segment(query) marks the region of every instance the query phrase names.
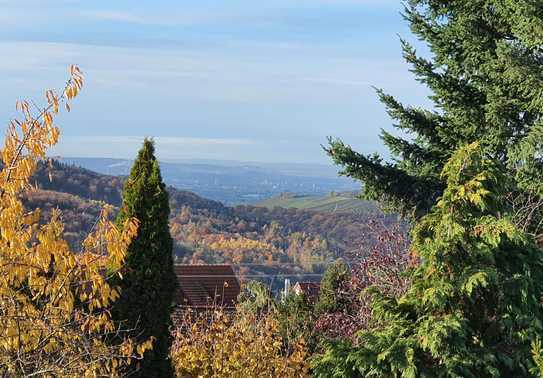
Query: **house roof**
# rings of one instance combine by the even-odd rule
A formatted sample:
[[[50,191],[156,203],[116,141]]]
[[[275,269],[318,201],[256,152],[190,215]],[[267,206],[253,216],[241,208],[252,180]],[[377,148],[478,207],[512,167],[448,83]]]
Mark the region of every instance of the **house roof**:
[[[194,265],[176,264],[174,268],[179,283],[176,298],[178,305],[194,308],[207,308],[217,306],[229,308],[234,307],[237,302],[237,298],[240,292],[240,286],[235,273],[230,265]]]

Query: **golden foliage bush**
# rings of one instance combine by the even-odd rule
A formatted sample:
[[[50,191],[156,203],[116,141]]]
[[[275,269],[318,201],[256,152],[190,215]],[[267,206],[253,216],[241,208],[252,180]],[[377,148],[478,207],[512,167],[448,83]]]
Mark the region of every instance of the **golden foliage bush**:
[[[308,377],[307,351],[304,340],[300,339],[295,341],[291,353],[287,355],[283,339],[279,334],[279,323],[269,314],[260,316],[247,312],[227,313],[221,310],[217,310],[211,313],[194,316],[187,314],[177,330],[171,352],[172,365],[173,364],[177,377]]]
[[[43,109],[27,101],[17,102],[17,108],[22,114],[21,120],[13,120],[9,125],[1,152],[0,193],[0,376],[115,376],[120,366],[139,356],[150,346],[150,341],[138,346],[128,339],[119,345],[111,346],[107,339],[121,331],[111,320],[107,309],[119,295],[116,289],[108,284],[106,275],[107,267],[122,265],[126,249],[137,229],[137,220],[128,219],[123,232],[119,230],[108,219],[106,207],[78,254],[72,251],[63,237],[63,228],[58,210],[53,212],[50,222],[39,225],[40,213],[38,209],[27,213],[19,197],[30,188],[30,177],[35,172],[38,162],[45,159],[47,149],[57,143],[60,131],[53,122],[62,105],[69,111],[71,102],[83,87],[83,75],[77,67],[72,66],[66,87],[60,95],[52,91],[45,92],[46,104]]]

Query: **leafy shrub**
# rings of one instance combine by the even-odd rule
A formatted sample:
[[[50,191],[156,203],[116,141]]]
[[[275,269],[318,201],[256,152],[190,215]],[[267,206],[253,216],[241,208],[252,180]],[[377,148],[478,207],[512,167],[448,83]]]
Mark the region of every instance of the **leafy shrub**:
[[[241,311],[234,313],[227,313],[219,309],[199,315],[186,313],[181,326],[176,330],[170,356],[177,376],[182,377],[188,376],[219,377],[308,377],[307,352],[304,339],[295,340],[293,351],[287,352],[283,349],[284,341],[279,332],[279,324],[269,313],[262,316],[253,313]]]

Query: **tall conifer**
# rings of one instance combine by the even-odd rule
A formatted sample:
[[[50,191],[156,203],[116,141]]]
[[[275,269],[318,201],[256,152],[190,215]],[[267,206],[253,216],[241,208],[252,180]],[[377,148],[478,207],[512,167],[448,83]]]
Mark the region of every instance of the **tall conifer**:
[[[442,178],[447,185],[441,198],[431,212],[422,218],[414,230],[412,251],[420,257],[420,265],[411,271],[412,284],[406,294],[396,297],[384,294],[375,288],[370,291],[373,296],[373,323],[359,334],[359,345],[355,347],[344,342],[331,344],[315,364],[316,376],[359,377],[526,377],[537,374],[538,370],[532,355],[532,348],[542,331],[543,255],[531,238],[517,228],[512,221],[512,210],[503,196],[512,180],[504,174],[503,164],[491,161],[476,143],[458,150],[444,167]]]
[[[440,173],[445,163],[460,146],[476,141],[495,159],[504,164],[516,182],[512,199],[524,217],[521,221],[527,230],[538,234],[543,200],[543,78],[543,2],[530,0],[409,0],[404,14],[414,34],[427,44],[431,51],[430,58],[421,57],[409,43],[402,41],[404,56],[417,80],[430,88],[434,109],[428,110],[404,105],[383,91],[377,93],[395,122],[396,128],[410,135],[407,139],[382,131],[381,136],[395,160],[388,163],[378,156],[360,154],[341,141],[332,139],[327,150],[336,162],[344,167],[344,174],[363,181],[365,197],[379,201],[393,209],[421,216],[428,212],[442,193],[445,185]]]
[[[138,233],[128,249],[125,264],[121,269],[123,278],[120,282],[121,297],[114,309],[114,314],[118,320],[126,320],[125,327],[133,328],[135,333],[143,340],[151,337],[155,338],[152,350],[145,353],[144,359],[134,365],[139,367],[136,375],[144,377],[171,377],[171,367],[168,358],[169,349],[171,342],[169,331],[171,310],[176,283],[176,278],[173,268],[172,248],[173,244],[169,229],[169,216],[170,212],[168,194],[162,180],[159,164],[154,154],[154,142],[146,138],[139,152],[123,191],[123,204],[117,220],[119,225],[123,224],[124,220],[131,217],[137,218],[140,222]]]

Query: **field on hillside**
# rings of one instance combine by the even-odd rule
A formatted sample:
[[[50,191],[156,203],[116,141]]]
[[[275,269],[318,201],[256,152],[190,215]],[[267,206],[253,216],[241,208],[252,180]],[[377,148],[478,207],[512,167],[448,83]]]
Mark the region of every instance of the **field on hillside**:
[[[256,205],[269,208],[279,207],[284,208],[292,208],[316,211],[325,212],[336,212],[367,213],[377,211],[376,205],[370,201],[365,201],[355,197],[354,193],[349,192],[347,193],[338,193],[330,194],[323,196],[284,194],[261,202]]]

